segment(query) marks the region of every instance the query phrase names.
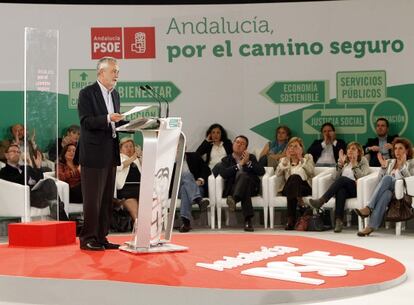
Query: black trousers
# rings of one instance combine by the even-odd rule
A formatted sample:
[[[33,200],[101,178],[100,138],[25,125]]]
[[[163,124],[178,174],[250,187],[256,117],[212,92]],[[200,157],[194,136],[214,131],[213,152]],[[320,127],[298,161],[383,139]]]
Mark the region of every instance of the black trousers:
[[[81,176],[81,180],[83,199],[84,222],[82,230],[79,237],[81,245],[84,245],[89,242],[107,243],[106,237],[109,231],[110,223],[110,219],[112,211],[112,202],[114,191],[116,168],[114,165],[106,168],[96,168],[82,167]]]
[[[236,202],[241,201],[242,212],[245,219],[252,218],[254,215],[254,211],[252,205],[251,197],[257,195],[259,190],[259,185],[257,185],[256,181],[251,178],[248,174],[242,171],[238,171],[236,174],[235,180],[231,188],[230,195],[234,198]]]
[[[282,195],[287,196],[287,215],[294,223],[296,220],[296,214],[298,197],[302,197],[306,196],[311,195],[312,191],[307,181],[303,181],[299,175],[294,174],[290,176],[286,182],[282,191]]]
[[[67,221],[68,219],[67,215],[64,209],[64,204],[60,199],[57,190],[56,182],[52,179],[44,179],[38,186],[35,190],[31,190],[30,195],[30,205],[37,208],[41,208],[50,207],[50,216],[54,219],[58,219],[58,214],[57,210],[59,207],[59,220]]]
[[[81,185],[81,183],[78,184],[70,188],[70,194],[69,198],[70,198],[69,202],[72,203],[82,203],[83,201]]]
[[[357,190],[356,185],[356,181],[344,176],[339,176],[335,181],[324,194],[323,198],[327,201],[334,196],[336,197],[335,206],[335,218],[343,219],[346,199],[356,197],[356,192]]]

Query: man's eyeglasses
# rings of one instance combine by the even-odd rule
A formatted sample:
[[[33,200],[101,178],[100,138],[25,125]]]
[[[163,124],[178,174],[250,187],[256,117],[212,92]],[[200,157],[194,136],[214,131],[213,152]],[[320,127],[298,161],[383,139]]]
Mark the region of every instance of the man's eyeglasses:
[[[19,150],[10,150],[6,153],[17,153],[18,154],[22,152]]]

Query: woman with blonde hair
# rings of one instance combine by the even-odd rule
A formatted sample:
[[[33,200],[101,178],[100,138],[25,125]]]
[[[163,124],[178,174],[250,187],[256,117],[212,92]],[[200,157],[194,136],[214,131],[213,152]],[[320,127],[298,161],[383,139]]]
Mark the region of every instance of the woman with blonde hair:
[[[345,206],[346,199],[356,197],[357,191],[356,180],[369,174],[369,164],[367,159],[362,155],[364,155],[362,146],[356,142],[350,142],[347,146],[346,155],[341,149],[339,152],[339,158],[336,166],[335,179],[333,183],[325,193],[323,196],[318,199],[310,199],[310,205],[315,208],[319,208],[333,197],[335,196],[335,225],[334,232],[338,233],[342,231]]]
[[[281,159],[277,167],[276,172],[276,176],[283,176],[285,182],[281,194],[287,197],[287,209],[288,221],[285,230],[293,230],[296,222],[296,211],[298,203],[302,207],[304,207],[303,196],[307,196],[311,194],[311,180],[314,174],[314,164],[312,155],[308,154],[304,155],[304,147],[302,139],[297,137],[293,137],[288,142],[286,150],[286,156]]]
[[[394,159],[385,160],[380,151],[377,155],[381,168],[379,176],[380,180],[373,193],[369,202],[368,206],[361,209],[355,209],[355,211],[360,217],[364,218],[370,216],[369,223],[367,227],[364,230],[357,233],[358,236],[368,236],[381,225],[384,216],[387,208],[394,194],[396,180],[414,175],[413,151],[411,142],[407,139],[403,138],[395,138],[392,144],[392,148]]]
[[[127,209],[133,221],[138,217],[139,192],[141,175],[141,162],[139,158],[141,157],[141,151],[140,147],[136,146],[132,138],[123,138],[120,142],[120,151],[121,165],[117,167],[116,180],[117,198],[121,200],[121,204]]]

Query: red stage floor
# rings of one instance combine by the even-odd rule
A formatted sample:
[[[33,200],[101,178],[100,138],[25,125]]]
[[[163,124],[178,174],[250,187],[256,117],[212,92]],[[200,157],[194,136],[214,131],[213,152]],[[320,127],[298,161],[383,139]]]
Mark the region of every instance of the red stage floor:
[[[105,280],[144,284],[189,287],[246,290],[309,290],[372,285],[395,280],[401,278],[405,273],[405,268],[402,264],[390,257],[361,248],[320,239],[298,236],[231,234],[183,234],[174,236],[173,243],[190,247],[188,252],[136,255],[115,250],[100,252],[80,251],[79,244],[46,248],[32,248],[10,247],[6,245],[0,246],[0,275],[39,278],[94,280]],[[330,278],[322,277],[315,273],[306,274],[312,277],[325,279],[327,283],[317,286],[241,275],[240,271],[255,267],[264,267],[269,261],[285,261],[288,256],[301,254],[316,250],[331,252],[331,255],[349,255],[359,259],[363,259],[372,257],[385,259],[386,263],[373,267],[367,267],[361,271],[349,271],[347,276]],[[216,260],[220,260],[224,256],[236,256],[240,252],[251,252],[259,250],[261,246],[269,247],[278,246],[297,247],[299,251],[221,272],[195,267],[197,262],[211,263]],[[129,240],[129,236],[111,237],[111,241],[120,243]]]

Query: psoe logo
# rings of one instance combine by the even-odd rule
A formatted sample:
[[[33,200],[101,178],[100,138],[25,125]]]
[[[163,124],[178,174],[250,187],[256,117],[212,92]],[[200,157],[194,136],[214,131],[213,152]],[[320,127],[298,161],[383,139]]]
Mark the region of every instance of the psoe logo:
[[[91,43],[92,59],[98,59],[104,56],[110,56],[121,59],[155,58],[155,27],[127,27],[125,28],[118,27],[114,28],[91,28]]]

